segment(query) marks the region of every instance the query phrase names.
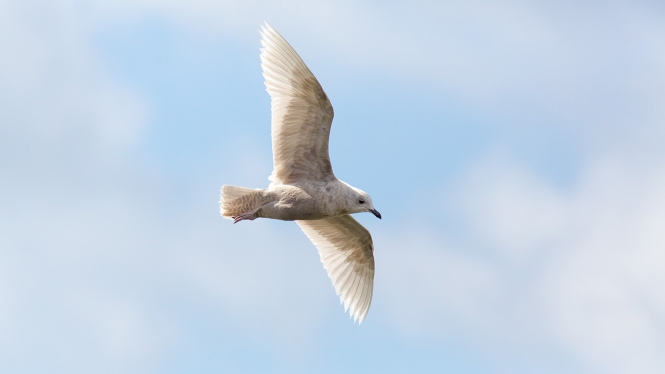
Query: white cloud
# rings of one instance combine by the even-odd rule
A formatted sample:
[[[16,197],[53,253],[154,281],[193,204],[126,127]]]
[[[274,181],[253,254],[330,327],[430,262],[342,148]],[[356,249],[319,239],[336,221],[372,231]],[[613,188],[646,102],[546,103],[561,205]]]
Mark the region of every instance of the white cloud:
[[[308,43],[319,62],[334,58],[353,67],[444,87],[476,106],[530,126],[544,112],[582,142],[591,159],[572,192],[560,192],[508,159],[490,160],[480,165],[459,184],[447,212],[467,224],[460,233],[433,234],[434,227],[375,234],[381,269],[377,274],[377,295],[383,287],[394,325],[410,335],[461,334],[470,340],[509,342],[518,345],[534,343],[561,348],[600,371],[658,373],[664,368],[665,264],[665,209],[662,158],[662,101],[665,84],[662,16],[638,5],[614,5],[597,17],[592,5],[562,8],[516,2],[500,6],[487,2],[412,5],[390,4],[378,9],[355,2],[97,2],[95,16],[71,1],[32,4],[0,2],[0,43],[0,171],[5,181],[0,191],[0,368],[44,365],[31,359],[38,355],[74,371],[116,372],[152,366],[180,334],[173,305],[192,301],[240,324],[257,337],[293,342],[301,348],[323,314],[321,288],[333,293],[311,245],[294,227],[275,230],[256,222],[251,231],[236,225],[232,236],[200,208],[185,218],[164,217],[169,193],[160,180],[131,163],[122,151],[140,135],[149,107],[137,93],[113,83],[90,50],[89,32],[110,23],[159,14],[185,27],[257,44],[256,26],[265,19],[274,24],[295,44]],[[251,158],[236,171],[243,179],[267,173],[243,173],[259,166]],[[616,21],[628,32],[606,35]],[[271,238],[274,252],[266,255],[263,238]],[[156,289],[175,293],[151,301]],[[288,251],[306,247],[310,257]]]
[[[0,63],[0,172],[3,182],[0,189],[0,371],[17,372],[107,372],[152,371],[174,347],[184,327],[178,316],[189,303],[210,309],[223,330],[230,318],[253,338],[290,341],[292,347],[302,347],[323,312],[322,303],[310,303],[322,297],[320,287],[328,291],[334,306],[334,292],[309,241],[302,235],[297,247],[283,233],[258,223],[243,235],[243,225],[229,226],[216,214],[216,190],[190,203],[203,205],[190,211],[169,205],[179,197],[167,182],[130,156],[145,123],[149,105],[138,93],[115,83],[93,52],[89,21],[78,5],[65,1],[40,5],[15,2],[0,3],[0,47],[3,51]],[[258,165],[251,157],[242,165],[229,166],[229,174],[238,174],[241,179]],[[288,248],[308,248],[308,257]],[[265,250],[267,238],[279,249]],[[267,171],[260,180],[267,181]]]
[[[567,243],[560,248],[561,254],[548,271],[543,290],[551,315],[553,331],[564,343],[599,366],[617,373],[634,371],[658,373],[665,369],[665,287],[665,274],[661,271],[665,266],[665,236],[661,228],[665,220],[665,204],[662,192],[665,187],[664,167],[641,171],[639,166],[609,161],[593,168],[584,182],[583,192],[574,206],[575,216],[569,218],[576,223],[576,228],[568,234]]]
[[[548,187],[535,176],[515,166],[519,162],[496,159],[480,164],[458,187],[449,202],[458,200],[454,215],[465,222],[467,228],[449,236],[447,240],[427,240],[427,231],[414,233],[400,240],[386,240],[386,270],[392,275],[384,280],[395,293],[390,300],[396,324],[410,332],[415,328],[421,334],[439,336],[462,330],[461,336],[477,335],[476,343],[494,341],[483,348],[496,351],[499,340],[526,349],[533,345],[564,351],[596,370],[613,373],[633,372],[660,373],[665,367],[665,272],[665,235],[662,228],[665,223],[665,167],[648,168],[609,157],[588,164],[578,185],[572,192],[563,193]]]
[[[491,323],[486,312],[497,301],[494,296],[502,293],[502,282],[492,264],[480,259],[469,259],[466,254],[460,253],[459,248],[439,235],[432,235],[428,230],[412,229],[397,235],[390,235],[386,233],[375,234],[377,251],[377,262],[380,266],[376,276],[377,287],[385,290],[380,296],[385,297],[394,323],[410,335],[430,334],[443,335],[460,334],[469,332],[467,328],[471,327],[473,332],[482,331]]]
[[[601,12],[593,2],[558,3],[554,4],[523,1],[494,2],[481,0],[469,2],[394,2],[373,6],[361,2],[299,1],[209,2],[153,1],[96,1],[99,23],[160,15],[189,30],[197,30],[202,34],[230,38],[258,46],[256,28],[264,21],[270,22],[296,46],[323,81],[333,81],[334,71],[318,71],[315,67],[330,60],[354,70],[445,90],[471,107],[498,119],[497,126],[533,127],[538,126],[562,127],[568,135],[583,143],[587,149],[604,152],[624,148],[629,152],[660,152],[665,133],[660,125],[665,117],[660,103],[665,96],[665,76],[662,69],[665,50],[660,42],[665,32],[662,9],[651,3],[630,2],[606,4]]]
[[[447,199],[446,204],[457,209],[461,215],[473,222],[475,232],[485,245],[493,248],[508,257],[516,259],[528,258],[529,252],[535,248],[546,246],[558,238],[571,222],[565,197],[549,186],[518,166],[516,162],[509,162],[500,152],[490,155],[484,164],[478,166],[466,176],[458,194],[452,199]]]
[[[99,149],[109,151],[136,139],[145,115],[145,106],[138,95],[105,77],[89,47],[89,35],[67,2],[44,3],[37,12],[32,4],[17,2],[2,2],[0,14],[3,37],[0,42],[4,57],[0,60],[0,81],[3,87],[0,91],[0,103],[3,121],[2,127],[4,148],[16,151],[17,141],[49,151],[52,145],[66,143],[68,147]]]

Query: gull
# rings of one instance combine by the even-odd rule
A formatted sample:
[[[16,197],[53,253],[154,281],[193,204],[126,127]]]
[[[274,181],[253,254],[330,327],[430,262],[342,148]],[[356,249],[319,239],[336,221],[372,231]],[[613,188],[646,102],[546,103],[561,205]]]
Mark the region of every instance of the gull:
[[[220,215],[237,222],[259,218],[268,218],[296,222],[317,248],[322,263],[345,309],[360,325],[368,313],[373,293],[374,263],[372,238],[369,232],[350,215],[354,213],[369,212],[381,219],[381,214],[374,208],[371,197],[367,193],[336,178],[333,173],[328,151],[329,135],[333,117],[333,107],[318,81],[297,53],[282,36],[266,23],[261,28],[261,64],[267,91],[271,97],[273,162],[275,167],[269,178],[271,182],[267,189],[253,189],[229,185],[222,186],[220,200]]]

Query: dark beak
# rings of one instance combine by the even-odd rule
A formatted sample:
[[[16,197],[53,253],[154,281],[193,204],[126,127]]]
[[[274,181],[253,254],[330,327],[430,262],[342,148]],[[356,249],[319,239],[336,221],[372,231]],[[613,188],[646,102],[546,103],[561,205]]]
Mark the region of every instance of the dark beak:
[[[377,210],[373,209],[369,211],[377,217],[377,218],[381,219],[381,215]]]

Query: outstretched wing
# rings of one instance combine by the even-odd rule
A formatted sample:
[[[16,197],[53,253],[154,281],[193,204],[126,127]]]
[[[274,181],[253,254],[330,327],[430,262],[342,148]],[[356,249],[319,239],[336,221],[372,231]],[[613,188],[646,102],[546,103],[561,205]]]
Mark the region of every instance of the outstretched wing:
[[[272,121],[272,140],[274,167],[270,180],[279,184],[291,183],[303,180],[314,181],[328,181],[334,178],[328,152],[329,135],[333,117],[333,108],[322,87],[303,61],[285,39],[266,23],[261,32],[262,38],[261,62],[267,90],[271,97]]]
[[[317,248],[322,262],[346,310],[350,308],[350,315],[361,324],[367,314],[371,303],[373,288],[374,269],[373,244],[370,232],[349,215],[344,215],[317,220],[301,220],[296,222]]]

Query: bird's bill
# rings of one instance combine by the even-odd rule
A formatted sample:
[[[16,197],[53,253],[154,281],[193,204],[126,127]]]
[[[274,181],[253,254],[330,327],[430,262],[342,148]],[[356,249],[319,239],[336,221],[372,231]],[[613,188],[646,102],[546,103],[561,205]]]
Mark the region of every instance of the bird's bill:
[[[376,216],[376,217],[380,219],[382,218],[380,213],[376,210],[375,209],[371,209],[370,212]]]

